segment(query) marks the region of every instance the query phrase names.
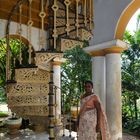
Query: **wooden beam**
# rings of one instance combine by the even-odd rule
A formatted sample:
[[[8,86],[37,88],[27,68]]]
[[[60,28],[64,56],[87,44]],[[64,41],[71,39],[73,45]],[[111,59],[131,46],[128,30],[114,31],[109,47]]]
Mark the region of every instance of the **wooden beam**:
[[[33,27],[41,28],[41,21],[37,18],[36,17],[32,18],[32,19],[34,23],[33,22]],[[0,18],[3,19],[7,20],[9,13],[6,13],[8,12],[0,9]],[[23,15],[22,16],[22,24],[23,24],[27,25],[28,21],[28,17]],[[18,23],[19,21],[18,16],[19,18],[19,14],[17,14],[11,17],[13,18],[11,20]],[[47,28],[47,19],[45,22],[45,28]]]
[[[3,19],[8,20],[8,16],[10,13],[14,5],[16,4],[17,0],[0,0],[0,18]],[[35,0],[37,1],[33,1],[32,6],[32,19],[34,23],[33,24],[34,27],[41,28],[41,18],[39,17],[40,9],[40,0]],[[25,3],[22,7],[22,24],[23,24],[27,25],[29,18],[28,16],[29,14],[28,10],[29,11],[28,3]],[[12,16],[12,20],[15,22],[19,22],[19,11],[16,11],[14,15]],[[45,18],[45,29],[47,25],[47,18]],[[47,10],[46,13],[47,15]]]

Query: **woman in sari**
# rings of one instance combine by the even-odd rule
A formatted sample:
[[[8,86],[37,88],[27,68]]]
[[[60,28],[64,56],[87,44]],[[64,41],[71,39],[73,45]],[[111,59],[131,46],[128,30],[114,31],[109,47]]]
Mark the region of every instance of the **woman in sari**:
[[[94,94],[92,90],[93,90],[93,83],[90,81],[86,81],[85,84],[85,93],[81,98],[81,104],[79,118],[78,136],[78,140],[97,140],[97,134],[100,133],[101,133],[101,136],[102,140],[111,140],[110,138],[109,131],[107,123],[107,120],[104,112],[101,106],[100,100],[99,100],[98,96]]]

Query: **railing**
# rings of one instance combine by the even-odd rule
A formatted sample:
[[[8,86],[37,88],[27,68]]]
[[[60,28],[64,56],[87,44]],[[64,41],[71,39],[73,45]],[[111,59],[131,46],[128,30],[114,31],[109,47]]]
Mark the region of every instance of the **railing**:
[[[78,116],[80,108],[79,104],[79,100],[80,98],[78,94],[77,94],[78,96],[76,98],[71,96],[71,91],[68,92],[70,93],[68,93],[59,87],[58,87],[54,85],[54,95],[56,99],[57,94],[55,91],[58,89],[61,90],[61,115],[62,129],[60,126],[60,131],[58,131],[55,135],[55,139],[57,140],[60,136],[63,137],[72,138],[77,139],[78,137],[77,130],[78,132]],[[57,103],[55,99],[54,105],[55,103],[55,111],[56,111]],[[68,96],[69,100],[69,101],[66,100]],[[56,112],[55,113],[55,117],[57,115]],[[73,136],[72,133],[75,133]],[[58,125],[54,126],[57,127],[57,126]]]
[[[39,44],[39,51],[49,51],[54,52],[59,51],[57,52],[65,51],[60,47],[62,47],[61,42],[61,38],[72,38],[76,40],[81,40],[82,35],[80,35],[84,33],[80,30],[83,28],[87,29],[89,32],[92,31],[93,27],[93,0],[50,0],[46,2],[45,0],[38,1],[28,0],[19,0],[14,6],[11,11],[8,18],[6,30],[7,48],[7,68],[6,70],[7,80],[11,80],[11,67],[10,65],[11,59],[10,57],[11,49],[9,45],[10,33],[9,34],[10,29],[10,25],[11,21],[17,19],[17,27],[15,35],[16,33],[21,43],[22,41],[23,35],[23,24],[27,24],[27,33],[24,33],[28,35],[23,37],[28,40],[28,44],[29,48],[28,53],[29,54],[28,63],[31,64],[32,62],[32,56],[33,50],[31,45],[33,41],[32,39],[33,35],[32,28],[37,26],[40,30],[40,35],[38,39]],[[22,56],[22,47],[20,44],[20,48],[19,57],[18,59],[21,66],[22,64],[23,59]],[[49,39],[45,39],[44,33],[42,33],[46,31],[46,37]],[[39,4],[38,9],[35,9],[37,4]],[[46,40],[50,40],[47,43]]]
[[[90,31],[92,31],[93,27],[93,0],[81,0],[83,1],[77,0],[54,0],[54,2],[51,2],[49,8],[50,6],[50,13],[54,13],[48,18],[48,22],[51,23],[53,23],[53,26],[49,26],[49,39],[50,37],[49,45],[49,49],[52,50],[60,50],[61,46],[59,46],[59,41],[63,34],[63,38],[65,33],[65,37],[69,37],[71,32],[75,31],[75,39],[80,39],[79,31],[81,28],[85,28]],[[61,6],[60,4],[61,1]]]
[[[41,29],[41,36],[39,39],[39,51],[44,51],[42,52],[48,53],[49,52],[54,53],[62,51],[61,49],[61,45],[60,41],[63,34],[63,37],[69,38],[71,34],[74,36],[75,40],[79,41],[81,39],[80,30],[82,28],[86,28],[89,32],[92,30],[93,20],[93,12],[92,14],[93,9],[92,4],[93,6],[93,0],[81,0],[83,1],[77,0],[50,0],[46,2],[48,2],[46,5],[45,1],[41,0],[40,5],[41,7],[38,12],[39,21],[38,22],[41,26],[42,27],[37,27]],[[12,79],[11,78],[11,60],[10,56],[11,50],[9,44],[10,35],[9,37],[10,24],[11,20],[12,22],[12,17],[18,15],[18,35],[21,42],[22,40],[22,26],[23,22],[22,18],[25,16],[28,19],[26,24],[28,28],[28,30],[27,35],[28,33],[27,39],[29,42],[29,52],[28,50],[29,56],[28,62],[29,66],[31,64],[32,52],[31,43],[32,45],[32,28],[34,25],[36,21],[32,16],[33,16],[32,11],[33,2],[36,2],[32,0],[19,0],[13,8],[9,16],[9,18],[7,24],[6,32],[7,42],[7,60],[6,73],[7,81]],[[62,111],[62,136],[65,137],[65,129],[68,129],[70,139],[72,136],[73,124],[73,122],[75,126],[75,130],[76,132],[77,119],[76,115],[73,115],[72,111],[72,107],[73,103],[72,102],[73,98],[70,93],[72,92],[70,91],[69,90],[69,95],[70,101],[68,104],[68,109],[66,109],[65,100],[67,94],[61,89],[62,93],[62,107],[61,105]],[[48,114],[49,120],[49,129],[50,139],[57,139],[57,134],[59,133],[55,133],[55,121],[57,113],[56,108],[56,96],[55,88],[59,88],[54,86],[52,76],[53,75],[52,71],[50,71],[49,94],[49,116]],[[46,32],[46,26],[48,26],[46,34],[48,33],[48,36],[47,36],[50,41],[45,44],[44,42],[43,33],[44,29]],[[22,55],[21,46],[20,47],[19,57],[18,59],[21,66],[23,60]],[[76,114],[78,114],[79,105],[78,103],[79,97],[77,97],[76,108]],[[27,17],[27,15],[22,16],[27,9],[29,10],[28,15]],[[48,10],[46,11],[44,9],[43,5],[47,6]],[[46,22],[51,25],[46,25]],[[46,14],[47,11],[50,12]],[[28,2],[28,6],[27,8],[27,4]],[[44,20],[47,19],[47,21]],[[45,17],[47,16],[48,18]],[[50,45],[45,45],[48,44]]]

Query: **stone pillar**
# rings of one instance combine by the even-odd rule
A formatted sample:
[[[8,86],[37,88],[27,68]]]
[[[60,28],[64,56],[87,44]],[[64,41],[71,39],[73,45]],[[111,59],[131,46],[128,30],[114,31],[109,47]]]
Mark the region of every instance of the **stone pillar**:
[[[122,122],[121,99],[121,53],[126,47],[126,43],[122,42],[123,41],[120,41],[112,43],[110,47],[105,49],[106,59],[106,95],[106,103],[107,101],[106,108],[107,108],[106,110],[108,121],[110,127],[110,131],[112,136],[112,139],[115,140],[122,139]]]
[[[106,74],[106,112],[110,130],[110,133],[112,137],[112,140],[115,140],[122,139],[122,123],[121,104],[121,58],[120,54],[122,51],[128,49],[127,44],[120,40],[114,40],[112,41],[111,41],[103,43],[93,46],[85,48],[84,50],[90,54],[94,56],[97,56],[97,54],[102,54],[102,56],[105,56]],[[100,73],[104,73],[104,69],[102,68],[101,70],[100,62],[95,61],[99,64],[94,63],[96,64],[93,63],[93,67],[97,67],[97,69],[95,68],[92,69],[96,72],[93,72],[93,79],[95,74],[95,76],[95,80],[99,78],[101,81],[102,76],[100,76]],[[103,96],[105,96],[101,94],[101,91],[102,87],[98,86],[94,87],[98,89],[95,90],[100,91],[99,95]],[[98,78],[96,78],[97,77],[98,75]]]
[[[53,64],[53,73],[54,71],[53,75],[54,89],[54,91],[56,95],[55,99],[56,103],[55,114],[56,112],[55,116],[56,114],[56,123],[57,125],[61,124],[61,64],[65,61],[61,58],[55,58]]]
[[[107,54],[106,57],[106,95],[107,93],[106,100],[107,103],[106,106],[107,109],[106,109],[108,121],[110,128],[110,129],[112,136],[112,140],[118,140],[118,138],[122,138],[122,120],[121,113],[122,115],[121,108],[121,62],[120,57],[121,59],[120,53],[114,53],[112,54]]]
[[[95,57],[92,58],[92,79],[94,86],[94,93],[98,95],[99,96],[101,101],[105,111],[106,107],[106,86],[105,71],[105,58],[104,56],[95,56],[95,53],[94,55]]]

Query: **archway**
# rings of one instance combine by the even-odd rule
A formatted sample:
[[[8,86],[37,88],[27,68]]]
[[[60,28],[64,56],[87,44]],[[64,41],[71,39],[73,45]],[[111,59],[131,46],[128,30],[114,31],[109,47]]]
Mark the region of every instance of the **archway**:
[[[114,39],[118,39],[123,40],[124,38],[124,34],[126,30],[126,28],[132,17],[137,14],[138,16],[140,5],[139,1],[135,0],[133,0],[127,7],[123,12],[120,17],[118,21],[114,35]],[[124,106],[124,100],[122,100],[123,106],[122,104],[122,112],[123,112],[122,114],[123,130],[128,129],[128,124],[127,127],[125,125],[130,123],[126,123],[125,121],[126,121],[128,117],[126,116],[130,116],[128,114],[129,111],[127,110],[125,113],[124,109],[123,104]],[[133,104],[133,105],[136,110],[135,112],[134,110],[131,112],[134,112],[134,117],[136,122],[138,119],[137,109],[138,107],[136,101],[137,101],[136,90],[132,88],[132,93],[136,94],[132,96],[134,96],[134,105],[133,103],[129,103],[130,108],[131,108],[131,104]],[[130,47],[132,51],[131,53],[133,54],[132,57],[133,57],[132,60],[133,62],[131,63],[134,63],[136,55],[135,53],[135,49],[133,49],[134,44],[132,43],[130,43]],[[133,79],[134,87],[135,85],[136,79],[137,78],[133,77],[134,81]],[[132,120],[131,125],[131,127],[133,127],[132,125],[135,125],[135,122],[133,121]],[[123,90],[125,89],[126,90],[124,87],[124,84],[123,84],[122,97],[124,94]],[[133,67],[133,73],[136,73],[136,70],[134,70],[135,68]],[[137,49],[137,42],[135,46]],[[129,33],[133,36],[133,32],[132,35],[131,32]],[[137,31],[136,28],[133,30]],[[122,79],[122,83],[125,83],[123,81]],[[127,115],[125,116],[124,114],[126,113]],[[130,50],[127,51],[130,53]],[[134,35],[135,37],[135,33],[134,31]],[[130,122],[130,120],[127,121]],[[122,66],[123,68],[123,63]],[[123,73],[122,76],[123,78]],[[128,61],[130,61],[129,59]],[[130,96],[130,93],[129,94]]]
[[[95,93],[97,93],[100,97],[103,104],[106,108],[106,111],[112,137],[113,140],[118,140],[116,139],[122,138],[122,124],[121,97],[121,52],[128,48],[126,43],[122,41],[123,35],[128,22],[130,19],[140,6],[138,0],[134,0],[127,3],[125,0],[125,6],[122,6],[124,4],[122,0],[122,2],[121,6],[120,10],[118,4],[118,9],[115,10],[117,11],[119,8],[119,12],[115,12],[113,13],[112,7],[110,11],[110,13],[112,9],[112,13],[109,15],[108,19],[100,29],[98,24],[97,26],[97,22],[101,25],[104,20],[100,20],[103,14],[101,13],[106,12],[108,11],[104,9],[102,10],[101,11],[99,15],[98,13],[98,9],[95,10],[96,16],[96,25],[95,34],[96,36],[94,40],[96,45],[85,48],[85,51],[89,53],[93,56],[93,60],[92,65],[94,66],[92,70],[94,76],[93,79]],[[101,7],[106,7],[106,9],[111,7],[104,6],[97,3]],[[113,22],[113,17],[116,22]],[[98,18],[99,16],[100,15],[100,18]],[[107,26],[109,25],[110,27]]]
[[[134,0],[126,7],[128,8],[124,9],[124,11],[120,17],[119,21],[118,19],[118,24],[117,24],[114,36],[115,39],[121,39],[122,40],[123,39],[123,35],[125,31],[127,25],[129,21],[134,14],[140,7],[140,5],[139,0]]]

